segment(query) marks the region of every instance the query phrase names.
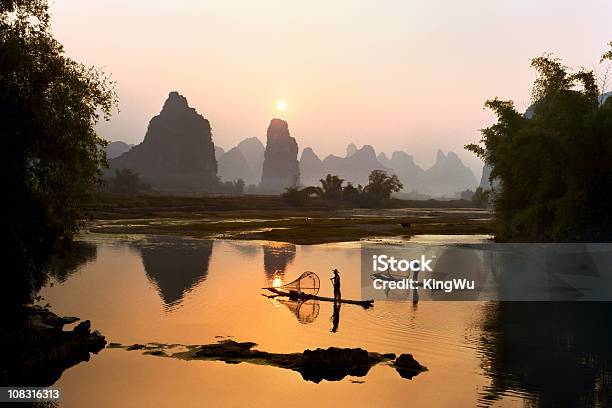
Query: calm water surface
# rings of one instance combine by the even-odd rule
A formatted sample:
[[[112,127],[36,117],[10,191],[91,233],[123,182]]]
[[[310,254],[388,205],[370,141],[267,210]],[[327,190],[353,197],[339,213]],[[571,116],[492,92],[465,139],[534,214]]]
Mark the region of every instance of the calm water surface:
[[[64,390],[63,407],[247,406],[273,404],[292,406],[402,406],[429,407],[549,405],[558,401],[590,406],[593,401],[607,401],[610,388],[609,328],[598,334],[602,339],[595,344],[571,334],[577,330],[571,322],[541,329],[541,325],[525,328],[524,316],[542,314],[537,321],[568,312],[536,308],[509,310],[494,303],[462,302],[419,302],[377,301],[372,310],[346,304],[341,307],[337,330],[333,332],[333,304],[322,302],[300,304],[263,297],[261,287],[269,286],[275,276],[289,282],[307,269],[320,275],[323,296],[332,296],[331,267],[341,271],[344,298],[360,298],[360,249],[358,243],[306,246],[260,241],[211,241],[164,237],[125,237],[85,236],[78,256],[41,293],[56,313],[91,319],[93,328],[100,330],[109,342],[132,343],[204,344],[217,341],[219,336],[257,343],[260,350],[275,352],[296,352],[319,347],[359,347],[378,352],[410,353],[430,370],[409,380],[401,378],[391,366],[374,366],[365,377],[347,377],[340,381],[315,383],[304,381],[299,373],[274,367],[203,361],[187,361],[143,355],[138,351],[107,349],[65,372],[56,385]],[[570,392],[547,391],[545,386],[554,387],[554,372],[583,363],[585,356],[576,357],[575,343],[592,362]],[[563,367],[545,361],[559,357],[558,346],[569,354]],[[574,343],[564,345],[569,331]],[[609,313],[600,317],[610,324]]]

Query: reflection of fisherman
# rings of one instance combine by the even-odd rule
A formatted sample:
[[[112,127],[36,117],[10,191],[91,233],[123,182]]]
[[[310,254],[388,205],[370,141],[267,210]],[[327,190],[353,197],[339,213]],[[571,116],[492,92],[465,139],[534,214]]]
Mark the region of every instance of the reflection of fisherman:
[[[340,311],[341,303],[339,302],[334,302],[333,309],[332,322],[333,326],[332,327],[331,332],[336,333],[338,329],[340,318]]]
[[[336,269],[333,270],[334,275],[330,280],[332,281],[334,290],[334,300],[340,300],[341,298],[340,284],[340,280],[339,271]]]

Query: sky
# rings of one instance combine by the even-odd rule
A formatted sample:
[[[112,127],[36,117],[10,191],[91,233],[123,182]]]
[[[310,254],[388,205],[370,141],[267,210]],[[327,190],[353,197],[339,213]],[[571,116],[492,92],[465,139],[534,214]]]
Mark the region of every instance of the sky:
[[[529,59],[551,51],[569,66],[603,70],[598,62],[612,36],[612,0],[579,1],[575,0],[439,1],[433,0],[363,1],[183,0],[166,1],[94,0],[55,0],[51,7],[53,32],[73,60],[103,68],[115,80],[120,106],[109,122],[99,124],[99,133],[108,140],[141,143],[150,119],[158,114],[170,90],[182,93],[193,107],[211,122],[214,143],[226,149],[253,135],[264,142],[269,121],[276,116],[286,120],[301,149],[311,146],[321,158],[329,154],[344,155],[347,143],[372,144],[378,152],[408,151],[425,168],[433,163],[437,149],[456,152],[479,179],[482,163],[462,146],[480,139],[479,130],[493,123],[494,118],[482,105],[490,98],[512,99],[521,111],[530,105],[530,89],[535,77]],[[277,107],[279,100],[285,101],[286,109],[280,112]]]

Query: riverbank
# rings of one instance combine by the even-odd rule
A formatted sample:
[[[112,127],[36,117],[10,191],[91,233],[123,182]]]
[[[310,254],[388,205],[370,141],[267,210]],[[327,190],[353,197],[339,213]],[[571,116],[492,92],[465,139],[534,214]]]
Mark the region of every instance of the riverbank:
[[[79,319],[75,317],[60,317],[44,307],[33,306],[25,307],[17,313],[11,313],[11,318],[4,321],[0,333],[0,384],[15,386],[49,386],[55,383],[66,369],[90,358],[90,353],[96,354],[105,347],[106,341],[103,335],[96,331],[91,331],[90,321],[86,320],[79,323],[71,330],[64,330],[64,326],[76,323]]]
[[[316,244],[351,241],[375,237],[399,237],[406,238],[419,234],[490,234],[494,232],[492,216],[488,210],[470,207],[459,207],[469,202],[463,200],[449,201],[437,201],[433,200],[416,202],[390,199],[393,205],[404,205],[400,207],[377,209],[363,209],[342,207],[326,201],[313,201],[312,205],[304,207],[288,207],[279,197],[269,196],[219,197],[188,197],[160,196],[128,197],[106,196],[97,204],[89,208],[94,219],[85,228],[93,233],[178,235],[199,238],[216,238],[246,240],[264,240],[286,242],[297,244]]]

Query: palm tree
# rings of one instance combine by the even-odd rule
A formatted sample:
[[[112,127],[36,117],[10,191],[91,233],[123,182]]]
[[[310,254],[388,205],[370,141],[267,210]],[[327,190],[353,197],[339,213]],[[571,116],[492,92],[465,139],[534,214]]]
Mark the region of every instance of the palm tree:
[[[321,186],[321,196],[328,199],[333,200],[337,200],[341,198],[342,194],[343,184],[344,180],[335,175],[328,174],[324,179],[320,179]]]

